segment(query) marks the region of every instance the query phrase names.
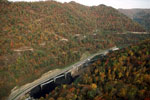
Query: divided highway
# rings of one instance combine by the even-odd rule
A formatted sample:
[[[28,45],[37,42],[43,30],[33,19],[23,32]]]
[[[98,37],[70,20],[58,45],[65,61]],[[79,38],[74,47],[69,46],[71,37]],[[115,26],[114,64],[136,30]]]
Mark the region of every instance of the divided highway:
[[[84,64],[88,62],[90,62],[90,60],[94,57],[98,55],[105,55],[110,51],[118,50],[118,48],[116,47],[115,47],[105,50],[102,51],[94,54],[81,61],[78,62],[66,68],[62,69],[55,70],[55,71],[40,78],[33,82],[23,86],[18,89],[17,89],[13,91],[12,92],[9,97],[8,100],[17,100],[21,97],[25,95],[25,94],[30,92],[31,90],[37,86],[49,81],[52,79],[53,79],[62,74],[70,72],[75,69],[79,70],[78,69],[79,67]]]

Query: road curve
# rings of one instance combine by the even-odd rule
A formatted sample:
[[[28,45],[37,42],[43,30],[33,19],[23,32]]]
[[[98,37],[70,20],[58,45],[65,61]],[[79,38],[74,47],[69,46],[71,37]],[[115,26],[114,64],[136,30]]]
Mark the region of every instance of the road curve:
[[[112,48],[105,50],[102,51],[94,54],[88,57],[87,58],[80,61],[68,67],[67,68],[54,70],[52,73],[45,75],[42,76],[42,77],[31,83],[29,83],[25,85],[20,87],[20,88],[13,91],[11,91],[13,92],[9,95],[8,100],[17,100],[21,97],[23,96],[30,91],[35,87],[43,83],[48,81],[49,80],[54,78],[59,75],[72,70],[74,68],[78,67],[82,65],[87,61],[88,61],[94,57],[101,54],[105,54],[104,55],[108,53],[110,51],[108,50],[112,50],[117,47],[112,47]]]

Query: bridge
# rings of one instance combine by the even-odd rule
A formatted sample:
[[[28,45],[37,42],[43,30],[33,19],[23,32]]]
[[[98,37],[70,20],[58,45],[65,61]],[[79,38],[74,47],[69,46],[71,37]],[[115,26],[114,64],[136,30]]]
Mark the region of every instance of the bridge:
[[[78,62],[73,65],[70,66],[64,69],[59,72],[54,74],[54,75],[46,77],[45,79],[42,79],[37,82],[32,84],[32,82],[29,86],[18,88],[20,89],[15,90],[15,92],[12,92],[9,97],[8,100],[17,100],[21,97],[28,93],[31,95],[34,95],[34,91],[38,90],[41,91],[42,91],[42,89],[46,87],[47,84],[53,84],[51,85],[59,84],[60,79],[63,79],[64,83],[67,81],[65,80],[71,77],[69,76],[72,76],[77,72],[84,67],[88,65],[88,63],[92,62],[94,57],[99,55],[104,56],[108,53],[108,52],[117,50],[120,48],[114,47],[106,50],[104,50],[102,51],[94,54],[81,61]],[[62,81],[61,83],[63,83]]]

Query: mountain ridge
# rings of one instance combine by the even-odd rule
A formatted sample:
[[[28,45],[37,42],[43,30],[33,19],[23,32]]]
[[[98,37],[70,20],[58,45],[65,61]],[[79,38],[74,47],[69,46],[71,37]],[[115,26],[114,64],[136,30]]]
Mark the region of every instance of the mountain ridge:
[[[0,3],[0,22],[2,22],[0,25],[0,71],[1,69],[0,78],[0,88],[5,91],[0,92],[0,98],[8,96],[12,88],[16,86],[20,86],[27,83],[32,81],[38,78],[44,73],[50,70],[58,68],[62,68],[80,60],[81,55],[85,53],[86,51],[90,54],[94,53],[98,50],[108,48],[116,45],[119,46],[130,45],[146,38],[149,38],[149,34],[144,35],[142,34],[138,35],[132,34],[121,34],[122,33],[128,31],[136,31],[141,33],[146,30],[138,24],[116,10],[114,8],[103,5],[90,7],[84,6],[74,2],[70,3],[61,3],[53,1],[48,1],[44,2],[8,2]],[[117,35],[116,33],[121,33]]]
[[[132,19],[140,24],[144,27],[146,27],[144,28],[148,31],[150,31],[150,9],[118,9],[120,12],[126,15]]]

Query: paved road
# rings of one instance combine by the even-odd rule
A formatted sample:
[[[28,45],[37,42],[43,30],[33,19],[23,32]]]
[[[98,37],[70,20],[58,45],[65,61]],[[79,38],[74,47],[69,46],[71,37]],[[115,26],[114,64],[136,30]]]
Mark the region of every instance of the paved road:
[[[112,48],[105,50],[102,51],[94,54],[90,56],[85,59],[83,59],[83,60],[76,63],[64,69],[59,69],[55,70],[52,72],[48,74],[43,76],[35,81],[31,83],[29,83],[12,92],[9,97],[8,100],[17,100],[21,97],[23,96],[30,91],[35,87],[45,82],[49,81],[49,80],[54,78],[59,75],[72,70],[73,69],[78,67],[82,65],[97,55],[103,54],[107,54],[109,50],[112,49]]]

